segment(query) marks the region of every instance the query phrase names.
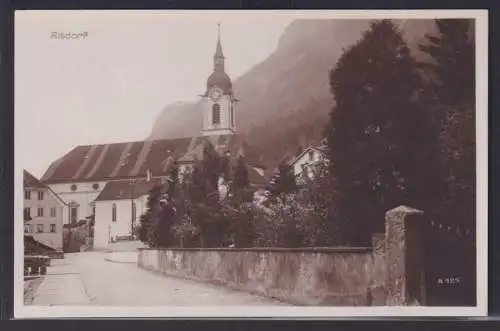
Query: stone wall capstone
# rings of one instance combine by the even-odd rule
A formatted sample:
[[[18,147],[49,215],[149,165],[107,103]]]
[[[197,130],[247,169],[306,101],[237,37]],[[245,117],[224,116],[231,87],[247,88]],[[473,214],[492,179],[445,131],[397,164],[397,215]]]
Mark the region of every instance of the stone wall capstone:
[[[385,256],[386,276],[387,306],[400,306],[413,305],[418,299],[410,294],[408,287],[408,276],[410,264],[419,264],[419,261],[412,261],[409,257],[408,243],[410,222],[419,222],[423,215],[422,211],[405,206],[400,206],[390,210],[386,214],[386,223],[385,246],[386,252]]]

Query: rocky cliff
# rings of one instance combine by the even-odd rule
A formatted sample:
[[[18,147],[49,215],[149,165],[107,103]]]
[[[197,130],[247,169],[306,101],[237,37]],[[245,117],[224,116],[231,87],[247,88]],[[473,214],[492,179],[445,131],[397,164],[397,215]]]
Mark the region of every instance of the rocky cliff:
[[[328,81],[329,72],[335,65],[344,49],[355,43],[370,24],[370,20],[337,20],[333,19],[315,20],[304,19],[294,21],[286,28],[279,41],[278,48],[263,61],[241,76],[234,80],[234,90],[240,100],[236,113],[238,130],[246,136],[248,142],[265,155],[270,165],[275,164],[286,154],[292,155],[302,148],[321,139],[324,125],[328,118],[328,114],[335,102],[330,92]],[[201,108],[199,103],[177,103],[165,107],[161,112],[153,128],[150,139],[157,139],[184,136],[197,135],[201,128]],[[417,46],[425,34],[436,29],[432,20],[401,20],[397,21],[410,48],[418,58],[423,56]]]

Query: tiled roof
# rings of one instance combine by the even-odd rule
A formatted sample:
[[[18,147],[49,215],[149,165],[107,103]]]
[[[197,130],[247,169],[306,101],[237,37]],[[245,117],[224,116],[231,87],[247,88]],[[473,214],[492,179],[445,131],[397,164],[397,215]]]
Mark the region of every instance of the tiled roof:
[[[291,166],[304,156],[304,154],[311,150],[314,150],[319,152],[323,154],[325,156],[328,150],[328,147],[324,145],[319,145],[321,146],[311,146],[305,149],[304,150],[304,151],[292,159],[288,160],[287,164]]]
[[[182,162],[193,162],[195,158],[202,159],[203,149],[203,143],[208,140],[212,142],[215,148],[221,152],[229,151],[233,157],[243,155],[250,166],[261,166],[260,158],[249,147],[241,135],[221,135],[181,138],[164,140],[144,141],[98,145],[78,146],[59,159],[53,162],[40,181],[47,184],[77,182],[116,180],[145,177],[148,169],[156,176],[166,176],[168,172],[168,166],[175,160]]]
[[[146,179],[137,179],[134,184],[131,180],[126,180],[112,181],[107,183],[104,188],[95,200],[96,201],[124,200],[133,199],[140,197],[148,193],[154,186],[162,183],[161,178],[153,178],[151,181],[147,182]]]
[[[28,171],[24,170],[23,173],[23,182],[24,188],[47,188],[44,184],[30,173]]]

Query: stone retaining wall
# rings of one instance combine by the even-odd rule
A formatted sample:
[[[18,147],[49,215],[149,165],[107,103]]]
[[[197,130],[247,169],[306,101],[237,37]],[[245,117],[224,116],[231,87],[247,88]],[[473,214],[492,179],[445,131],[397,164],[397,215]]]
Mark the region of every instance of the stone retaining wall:
[[[196,249],[177,248],[161,249],[139,249],[138,266],[161,274],[226,286],[238,290],[275,298],[298,305],[341,306],[392,305],[404,305],[419,298],[411,298],[407,290],[407,280],[408,264],[416,262],[407,258],[406,242],[408,221],[417,219],[422,212],[403,206],[389,211],[386,215],[386,233],[374,235],[371,247],[296,248],[298,249],[262,248],[239,249],[235,248]]]
[[[169,275],[227,286],[231,288],[279,299],[301,305],[344,305],[348,306],[367,305],[373,296],[369,294],[378,283],[373,280],[383,281],[384,270],[375,269],[375,258],[371,248],[323,248],[301,249],[233,249],[144,249],[140,251],[138,263],[140,267]]]

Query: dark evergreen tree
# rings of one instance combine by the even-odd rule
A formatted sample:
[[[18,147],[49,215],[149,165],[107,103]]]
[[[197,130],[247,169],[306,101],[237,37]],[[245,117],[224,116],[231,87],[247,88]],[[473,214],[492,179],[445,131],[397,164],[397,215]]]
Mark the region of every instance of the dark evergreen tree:
[[[269,193],[271,197],[277,197],[283,194],[287,194],[295,192],[297,188],[295,177],[293,169],[290,165],[286,164],[280,164],[278,167],[278,172],[271,180],[271,182],[268,188]]]
[[[208,140],[205,144],[203,151],[203,159],[201,163],[201,168],[203,180],[205,184],[207,194],[207,198],[212,198],[218,191],[218,185],[219,179],[221,175],[221,159],[212,144]]]
[[[157,206],[161,197],[162,185],[156,185],[150,190],[146,204],[146,210],[140,217],[140,225],[138,233],[139,235],[139,240],[145,243],[154,246],[155,219],[154,221],[155,213],[155,209]]]
[[[170,247],[175,245],[175,240],[172,227],[175,223],[176,209],[171,201],[166,201],[159,205],[158,215],[158,219],[155,227],[156,247]]]
[[[192,175],[192,183],[190,189],[193,200],[190,210],[190,215],[196,225],[200,231],[200,245],[203,247],[217,247],[221,245],[224,232],[223,226],[226,220],[222,211],[219,199],[219,193],[218,186],[221,173],[221,157],[219,156],[211,143],[206,141],[203,151],[203,159],[196,164]]]
[[[204,181],[202,168],[202,164],[200,161],[196,161],[193,166],[192,171],[190,177],[188,189],[189,193],[189,199],[194,203],[199,203],[203,201],[207,194],[206,190],[206,186]]]
[[[422,66],[428,69],[434,74],[431,83],[436,96],[442,104],[457,106],[461,105],[474,106],[475,102],[475,46],[473,34],[473,20],[461,19],[437,19],[435,21],[438,31],[436,35],[430,34],[426,34],[426,42],[420,45],[420,49],[429,55],[433,61],[422,63]]]
[[[234,173],[234,186],[235,190],[246,189],[250,187],[250,182],[249,182],[247,166],[245,160],[243,156],[239,156],[236,167]]]
[[[168,187],[167,192],[169,196],[169,197],[173,197],[176,191],[176,189],[179,185],[179,169],[178,165],[175,161],[170,171],[168,183]]]
[[[170,247],[175,245],[175,239],[172,228],[176,221],[176,210],[175,205],[181,203],[179,198],[182,194],[177,191],[181,189],[179,181],[179,169],[177,163],[174,163],[170,170],[167,182],[160,192],[164,192],[167,194],[161,194],[155,205],[157,217],[153,222],[154,226],[154,230],[155,246],[160,247]]]
[[[418,100],[422,84],[421,78],[417,71],[417,65],[400,33],[390,20],[374,21],[358,42],[344,53],[330,74],[330,87],[336,101],[336,107],[332,110],[328,127],[328,150],[330,162],[330,170],[337,193],[338,214],[341,234],[345,242],[354,244],[369,244],[372,232],[384,232],[385,211],[402,204],[424,209],[428,211],[435,202],[437,170],[436,139],[431,123],[423,106]]]
[[[474,231],[476,214],[475,201],[476,150],[475,145],[476,134],[475,129],[475,45],[473,33],[473,20],[461,19],[436,19],[437,33],[434,35],[427,35],[427,40],[419,48],[431,56],[432,62],[422,64],[431,74],[432,79],[427,90],[432,92],[434,98],[432,106],[440,126],[440,138],[441,152],[445,173],[446,189],[443,195],[442,214],[441,221]]]
[[[231,194],[233,197],[233,202],[237,205],[243,202],[252,200],[253,196],[250,186],[250,182],[248,176],[248,172],[247,165],[243,156],[240,156],[235,167],[234,172],[234,178],[231,185]]]

